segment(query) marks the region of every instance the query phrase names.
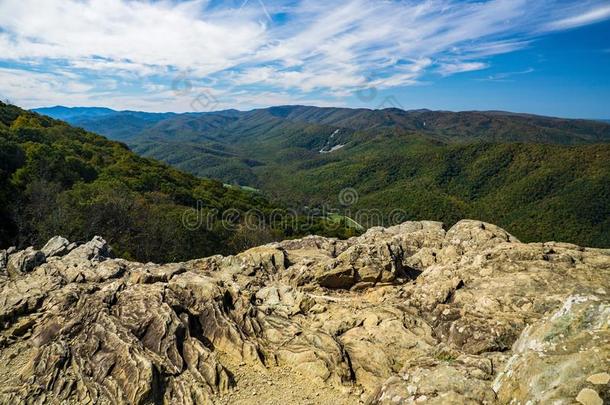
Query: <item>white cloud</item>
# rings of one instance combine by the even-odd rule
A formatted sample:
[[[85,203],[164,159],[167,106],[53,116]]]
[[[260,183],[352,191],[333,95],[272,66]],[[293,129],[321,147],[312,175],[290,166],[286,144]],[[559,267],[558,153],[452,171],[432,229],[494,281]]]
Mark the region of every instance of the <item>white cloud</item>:
[[[445,76],[447,76],[459,73],[474,71],[482,70],[488,68],[489,66],[488,64],[480,62],[460,62],[458,63],[442,63],[439,67],[438,72]]]
[[[257,100],[249,95],[281,94],[268,101],[333,100],[364,87],[387,88],[414,85],[433,78],[488,68],[490,56],[521,50],[542,32],[567,29],[610,18],[610,7],[605,0],[482,0],[477,2],[453,0],[387,0],[383,1],[347,0],[272,0],[228,1],[218,3],[205,0],[0,0],[0,60],[13,69],[1,71],[0,94],[6,94],[20,104],[100,104],[131,108],[163,102],[162,108],[174,110],[189,109],[189,99],[181,100],[171,89],[172,79],[186,73],[196,88],[212,88],[224,101]],[[240,94],[241,99],[232,98],[230,94]],[[273,19],[280,12],[284,19]]]
[[[561,30],[573,28],[599,22],[610,18],[610,5],[592,9],[585,12],[554,21],[546,25],[546,29],[551,30]]]
[[[92,88],[91,86],[61,74],[35,72],[16,69],[0,68],[0,84],[1,82],[0,94],[2,99],[8,99],[28,107],[45,104],[60,104],[66,100],[66,96],[71,99],[77,102],[84,102],[88,99],[88,95]]]
[[[504,82],[511,81],[511,77],[523,75],[532,73],[536,70],[530,67],[524,70],[518,71],[506,72],[502,72],[490,75],[484,78],[478,79],[476,80],[485,81],[493,81]]]
[[[96,70],[118,70],[139,71],[142,75],[150,74],[152,67],[164,68],[189,69],[201,75],[206,75],[229,67],[255,51],[265,40],[265,28],[247,14],[228,15],[224,13],[205,12],[205,2],[200,0],[177,3],[165,1],[90,0],[86,1],[68,0],[5,0],[0,3],[0,26],[6,32],[0,33],[0,48],[5,59],[64,59],[72,63],[74,67]]]

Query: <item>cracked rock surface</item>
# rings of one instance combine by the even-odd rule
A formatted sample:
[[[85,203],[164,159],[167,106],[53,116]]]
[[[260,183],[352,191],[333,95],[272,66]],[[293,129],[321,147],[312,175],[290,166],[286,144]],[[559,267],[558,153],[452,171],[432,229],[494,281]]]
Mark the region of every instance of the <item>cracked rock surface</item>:
[[[110,247],[100,236],[80,246],[57,236],[41,249],[0,250],[0,403],[105,404],[355,404],[465,404],[608,403],[610,395],[610,250],[585,248],[565,243],[522,243],[502,229],[480,221],[464,220],[447,230],[437,222],[409,222],[390,228],[373,228],[361,236],[344,241],[314,236],[261,246],[231,257],[216,256],[180,263],[162,265],[136,263],[113,258]]]

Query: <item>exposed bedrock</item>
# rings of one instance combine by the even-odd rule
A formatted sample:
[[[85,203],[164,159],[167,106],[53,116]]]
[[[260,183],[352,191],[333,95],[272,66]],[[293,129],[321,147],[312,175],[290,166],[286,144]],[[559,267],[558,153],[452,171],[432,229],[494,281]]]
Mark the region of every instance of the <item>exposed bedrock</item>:
[[[579,403],[589,405],[610,401],[610,250],[592,249],[556,242],[525,244],[495,225],[465,219],[447,231],[437,222],[409,222],[390,228],[372,228],[362,236],[343,241],[314,236],[261,246],[231,257],[214,256],[183,263],[161,265],[136,263],[112,257],[112,250],[100,236],[80,246],[57,236],[41,249],[0,251],[0,403],[25,403],[194,404],[229,403],[232,394],[241,390],[243,396],[272,390],[288,404],[292,397],[282,384],[242,389],[248,373],[290,370],[290,381],[335,389],[354,401],[374,404],[423,403],[438,404]],[[326,403],[322,395],[311,402]]]

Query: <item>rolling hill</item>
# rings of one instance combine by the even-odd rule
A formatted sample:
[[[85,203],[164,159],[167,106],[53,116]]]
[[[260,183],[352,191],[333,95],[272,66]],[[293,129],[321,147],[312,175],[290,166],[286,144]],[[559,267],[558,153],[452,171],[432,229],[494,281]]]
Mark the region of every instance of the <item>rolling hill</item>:
[[[362,212],[370,217],[370,210],[378,210],[384,220],[376,223],[356,218],[363,226],[388,225],[387,221],[398,209],[401,219],[434,219],[450,224],[464,217],[474,217],[502,225],[524,241],[561,240],[592,246],[610,246],[610,171],[607,164],[610,159],[610,125],[597,121],[574,120],[492,111],[453,112],[421,110],[407,111],[395,109],[380,110],[283,106],[244,112],[232,110],[214,113],[172,115],[155,121],[156,114],[150,114],[150,124],[125,140],[136,153],[158,159],[196,175],[259,188],[275,201],[295,207],[338,207],[353,217]],[[338,196],[345,188],[353,188],[359,195],[348,207],[339,205]],[[125,129],[120,118],[129,117],[130,112],[115,112],[114,126],[104,134],[111,137]],[[107,121],[92,116],[92,122]]]

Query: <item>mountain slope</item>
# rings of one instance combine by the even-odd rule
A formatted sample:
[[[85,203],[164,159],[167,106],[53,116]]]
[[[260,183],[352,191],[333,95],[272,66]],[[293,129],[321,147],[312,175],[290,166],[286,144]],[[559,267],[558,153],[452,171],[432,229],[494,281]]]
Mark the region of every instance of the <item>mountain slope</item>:
[[[254,229],[243,227],[244,213],[254,211],[260,215],[256,219],[265,220],[280,207],[270,203],[258,193],[247,192],[235,187],[228,187],[217,181],[197,178],[150,159],[139,157],[122,144],[11,105],[0,104],[0,246],[17,246],[39,245],[53,235],[62,234],[74,240],[91,239],[94,235],[105,234],[122,257],[161,262],[181,260],[210,254],[235,252],[248,246],[298,233],[293,225],[286,235],[286,228],[258,226]],[[313,230],[325,233],[324,223],[320,218],[313,222]],[[330,235],[342,235],[343,228],[340,224],[328,230]],[[232,216],[223,216],[230,211]]]
[[[553,145],[521,144],[497,144],[439,145],[424,139],[400,142],[386,140],[364,144],[335,152],[333,157],[323,157],[303,163],[262,166],[258,173],[263,183],[260,187],[279,200],[290,201],[306,201],[311,204],[337,203],[336,197],[347,187],[355,188],[361,199],[348,208],[356,214],[359,210],[376,209],[389,213],[398,209],[403,215],[401,219],[415,219],[428,218],[453,223],[462,217],[478,217],[498,222],[524,240],[535,241],[546,239],[587,242],[596,246],[610,246],[610,171],[606,163],[610,160],[610,144],[572,147]],[[365,222],[356,215],[351,214],[359,223]]]

